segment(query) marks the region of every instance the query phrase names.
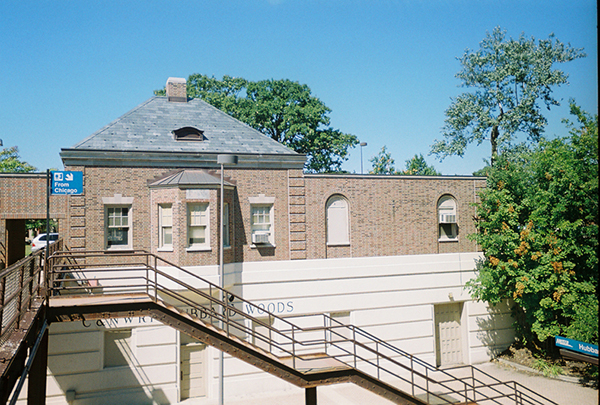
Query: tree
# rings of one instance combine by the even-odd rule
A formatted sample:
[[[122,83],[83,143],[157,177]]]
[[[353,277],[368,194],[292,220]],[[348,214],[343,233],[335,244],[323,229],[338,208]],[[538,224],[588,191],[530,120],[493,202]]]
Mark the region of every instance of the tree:
[[[0,153],[0,172],[31,172],[36,170],[36,168],[21,160],[18,152],[18,148],[16,146],[12,147],[3,149]]]
[[[387,151],[387,147],[384,145],[378,155],[372,157],[369,161],[372,165],[372,170],[368,173],[373,174],[404,175],[421,175],[436,176],[441,174],[436,171],[434,167],[427,164],[422,154],[415,154],[413,158],[406,160],[406,167],[404,171],[397,171],[394,166],[395,161],[392,157],[390,152]]]
[[[368,160],[372,166],[372,170],[368,173],[373,174],[398,174],[394,167],[395,161],[392,157],[390,152],[388,152],[386,146],[384,145],[379,153],[375,156]]]
[[[253,82],[240,78],[225,76],[220,80],[200,74],[189,75],[187,83],[187,93],[189,97],[200,98],[256,129],[264,134],[296,151],[307,155],[306,170],[313,172],[329,172],[340,171],[342,163],[347,160],[349,148],[354,147],[358,142],[357,137],[330,127],[330,119],[328,115],[331,111],[322,101],[312,95],[310,88],[306,85],[288,80],[265,80]],[[158,95],[165,95],[165,89],[154,92]]]
[[[406,161],[406,169],[400,174],[408,175],[431,176],[438,176],[442,174],[438,173],[433,166],[429,166],[425,160],[422,154],[416,155],[414,157]]]
[[[598,298],[596,294],[598,283],[598,117],[588,115],[572,102],[570,111],[577,117],[578,125],[566,121],[570,128],[570,136],[549,141],[541,139],[539,145],[525,152],[502,154],[489,172],[488,186],[480,195],[476,217],[479,233],[469,236],[481,246],[485,259],[479,265],[477,277],[467,284],[474,298],[495,304],[505,299],[514,299],[518,334],[524,340],[538,344],[558,335],[598,344]]]
[[[506,38],[506,31],[496,28],[481,42],[479,51],[466,50],[459,60],[462,68],[456,75],[462,82],[463,87],[473,88],[473,91],[464,93],[455,98],[445,113],[446,117],[443,132],[444,140],[437,140],[432,146],[431,153],[442,159],[449,155],[463,156],[468,144],[475,142],[479,145],[489,138],[491,145],[491,164],[493,165],[499,152],[512,141],[517,132],[525,133],[529,141],[538,142],[548,121],[541,113],[542,104],[548,109],[560,103],[552,97],[552,87],[567,83],[568,75],[557,69],[553,69],[553,64],[566,62],[586,56],[581,49],[576,49],[555,39],[553,34],[546,40],[535,41],[534,37],[526,38],[523,33],[518,39]]]

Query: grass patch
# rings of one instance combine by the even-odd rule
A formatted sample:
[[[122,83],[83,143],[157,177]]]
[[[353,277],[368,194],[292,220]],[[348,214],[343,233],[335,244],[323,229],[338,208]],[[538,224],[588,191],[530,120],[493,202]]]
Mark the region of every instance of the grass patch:
[[[561,374],[563,374],[563,370],[559,365],[551,363],[543,359],[539,358],[532,363],[532,368],[539,371],[543,373],[544,376],[549,377],[556,377]]]

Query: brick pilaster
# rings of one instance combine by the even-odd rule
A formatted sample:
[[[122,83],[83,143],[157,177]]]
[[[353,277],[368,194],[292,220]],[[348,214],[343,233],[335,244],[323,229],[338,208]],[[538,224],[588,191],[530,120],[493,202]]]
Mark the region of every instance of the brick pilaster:
[[[307,259],[306,232],[306,209],[305,182],[302,170],[288,170],[288,196],[289,206],[288,210],[289,214],[290,234],[290,259],[295,260]]]

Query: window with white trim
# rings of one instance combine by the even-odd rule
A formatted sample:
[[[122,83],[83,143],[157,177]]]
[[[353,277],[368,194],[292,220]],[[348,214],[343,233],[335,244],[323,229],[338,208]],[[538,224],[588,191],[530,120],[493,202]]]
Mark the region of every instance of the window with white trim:
[[[159,249],[164,249],[166,250],[173,249],[173,237],[172,204],[159,204],[158,208],[159,218]]]
[[[255,245],[274,244],[273,231],[273,204],[256,204],[251,206],[251,220],[252,242]]]
[[[457,210],[456,200],[451,196],[447,195],[441,197],[438,202],[437,209],[438,217],[439,241],[454,241],[458,240]]]
[[[342,196],[337,195],[329,198],[326,205],[327,223],[327,245],[350,245],[349,230],[348,201]]]
[[[106,246],[108,249],[131,248],[131,232],[130,228],[131,224],[131,217],[130,219],[131,210],[129,206],[105,206],[106,229],[105,227]]]
[[[209,203],[188,203],[188,228],[187,232],[188,236],[188,249],[202,249],[200,250],[210,249],[210,245],[209,214]]]

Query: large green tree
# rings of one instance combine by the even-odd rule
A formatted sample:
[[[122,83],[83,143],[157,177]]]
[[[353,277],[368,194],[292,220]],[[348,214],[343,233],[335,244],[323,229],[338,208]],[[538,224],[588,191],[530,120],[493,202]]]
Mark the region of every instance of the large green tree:
[[[347,160],[349,149],[358,143],[357,137],[340,131],[331,127],[329,115],[331,111],[321,100],[311,94],[311,90],[307,85],[287,80],[265,80],[254,82],[243,79],[225,76],[220,80],[200,74],[192,74],[187,81],[187,93],[189,97],[200,98],[256,129],[264,134],[296,151],[308,155],[306,170],[313,172],[331,172],[340,171],[342,163]],[[165,95],[164,90],[154,91],[158,95]]]
[[[514,300],[519,336],[527,341],[539,343],[558,335],[598,344],[598,299],[596,292],[598,285],[598,117],[587,114],[571,103],[571,111],[578,123],[567,122],[571,129],[570,137],[549,140],[541,139],[538,145],[527,152],[504,153],[498,157],[497,164],[489,170],[488,186],[480,195],[480,201],[477,205],[478,234],[470,235],[481,247],[486,257],[479,267],[477,276],[468,285],[474,297],[494,304],[506,299]]]
[[[431,148],[431,153],[442,159],[450,155],[463,156],[468,144],[475,143],[480,144],[489,139],[491,145],[491,162],[492,166],[503,147],[509,147],[516,133],[524,133],[530,141],[538,142],[548,121],[541,113],[542,107],[550,108],[559,104],[552,94],[552,87],[567,83],[568,75],[562,71],[553,67],[558,63],[562,63],[586,56],[581,49],[576,49],[559,41],[551,34],[548,39],[536,41],[533,37],[527,38],[523,34],[517,39],[507,38],[504,30],[496,27],[480,44],[480,49],[476,51],[468,49],[459,60],[462,68],[456,75],[462,82],[462,86],[471,89],[453,100],[446,112],[445,124],[442,132],[445,139],[435,141]]]
[[[20,157],[18,152],[18,148],[16,146],[12,147],[3,149],[0,153],[0,172],[31,172],[37,169],[26,162],[22,161]]]

